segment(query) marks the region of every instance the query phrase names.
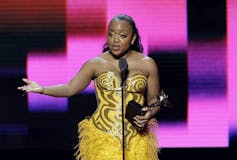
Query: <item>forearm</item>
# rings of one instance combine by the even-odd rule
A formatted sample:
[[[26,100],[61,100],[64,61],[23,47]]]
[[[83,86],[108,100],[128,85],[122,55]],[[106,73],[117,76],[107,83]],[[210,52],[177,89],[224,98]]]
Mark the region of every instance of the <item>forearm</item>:
[[[150,118],[154,117],[157,113],[158,114],[161,108],[160,106],[154,106],[156,107],[152,107],[148,110],[150,110],[151,114]]]
[[[148,97],[147,101],[148,99],[148,106],[150,113],[150,118],[154,117],[157,113],[158,115],[158,113],[161,109],[161,105],[160,100],[158,96],[151,96],[153,97]]]
[[[49,86],[44,86],[42,87],[42,91],[39,93],[46,95],[57,97],[68,97],[73,95],[72,91],[70,89],[67,84],[59,84],[61,85]]]

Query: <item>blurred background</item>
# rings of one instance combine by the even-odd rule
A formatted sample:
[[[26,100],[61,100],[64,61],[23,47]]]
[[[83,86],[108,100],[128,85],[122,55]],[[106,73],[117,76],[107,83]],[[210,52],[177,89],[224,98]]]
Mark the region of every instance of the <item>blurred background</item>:
[[[237,144],[237,53],[237,20],[237,0],[152,0],[148,1],[144,0],[137,1],[133,0],[89,0],[85,1],[79,0],[0,0],[0,80],[2,87],[0,94],[0,160],[6,160],[19,159],[72,160],[78,140],[77,127],[78,122],[93,113],[96,107],[96,101],[92,82],[86,90],[79,94],[69,98],[55,98],[31,93],[25,95],[17,90],[17,86],[23,85],[22,78],[26,77],[36,81],[43,85],[48,85],[64,83],[71,79],[78,71],[84,62],[101,54],[103,45],[106,41],[106,28],[111,18],[120,13],[130,15],[136,22],[144,48],[144,54],[154,58],[159,68],[160,82],[161,88],[168,94],[173,107],[169,109],[162,110],[156,117],[159,122],[159,131],[157,135],[161,149],[160,160],[198,159],[235,160],[234,154]]]

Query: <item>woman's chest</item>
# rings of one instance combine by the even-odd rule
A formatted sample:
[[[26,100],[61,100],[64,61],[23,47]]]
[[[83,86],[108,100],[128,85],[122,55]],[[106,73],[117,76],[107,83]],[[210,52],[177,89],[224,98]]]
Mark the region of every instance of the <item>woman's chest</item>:
[[[122,83],[121,77],[119,73],[111,72],[104,72],[97,76],[97,77],[95,80],[95,85],[96,85],[98,89],[110,91],[117,90],[121,90],[121,81]],[[144,75],[139,73],[135,73],[131,75],[130,75],[126,78],[124,82],[125,88],[126,91],[135,92],[143,92],[146,90],[147,86],[147,77]]]

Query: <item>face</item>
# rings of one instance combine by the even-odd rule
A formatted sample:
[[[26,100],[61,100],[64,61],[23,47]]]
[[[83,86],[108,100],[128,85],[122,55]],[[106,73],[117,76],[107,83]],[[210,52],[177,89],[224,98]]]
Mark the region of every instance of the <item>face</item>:
[[[115,20],[111,22],[108,29],[107,38],[108,47],[112,55],[116,57],[121,57],[125,55],[129,50],[132,43],[134,43],[136,37],[133,33],[132,27],[131,27],[130,23],[124,20]]]

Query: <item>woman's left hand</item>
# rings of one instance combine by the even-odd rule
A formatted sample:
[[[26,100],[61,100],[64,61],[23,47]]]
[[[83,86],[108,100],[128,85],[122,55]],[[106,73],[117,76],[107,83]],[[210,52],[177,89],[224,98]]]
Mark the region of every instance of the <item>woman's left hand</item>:
[[[139,129],[142,129],[146,127],[147,123],[152,116],[152,112],[148,107],[144,107],[143,110],[144,111],[146,112],[144,116],[140,116],[138,115],[134,117],[134,124],[136,124]]]

